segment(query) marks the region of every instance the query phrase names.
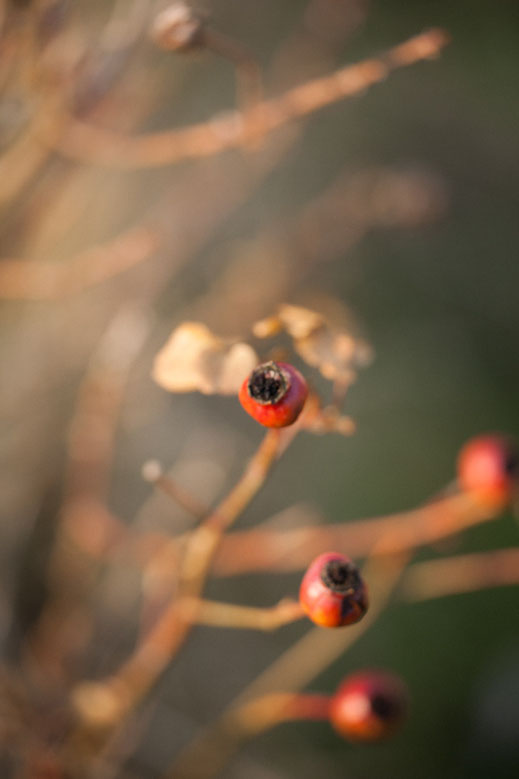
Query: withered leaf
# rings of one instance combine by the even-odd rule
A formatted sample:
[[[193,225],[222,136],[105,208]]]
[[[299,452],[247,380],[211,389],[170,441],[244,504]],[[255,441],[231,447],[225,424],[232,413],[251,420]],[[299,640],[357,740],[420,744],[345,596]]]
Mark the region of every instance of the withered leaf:
[[[310,365],[317,367],[326,379],[348,383],[355,378],[355,369],[369,362],[371,355],[371,351],[365,342],[355,336],[344,325],[335,325],[320,313],[301,306],[282,304],[276,315],[256,323],[252,331],[258,337],[268,337],[280,329],[284,330],[292,337],[295,351]]]
[[[166,343],[156,356],[153,369],[153,378],[163,388],[172,392],[184,392],[199,391],[205,394],[221,394],[228,395],[237,394],[244,379],[258,363],[259,359],[253,348],[246,343],[223,339],[215,335],[201,322],[184,322],[175,329]]]

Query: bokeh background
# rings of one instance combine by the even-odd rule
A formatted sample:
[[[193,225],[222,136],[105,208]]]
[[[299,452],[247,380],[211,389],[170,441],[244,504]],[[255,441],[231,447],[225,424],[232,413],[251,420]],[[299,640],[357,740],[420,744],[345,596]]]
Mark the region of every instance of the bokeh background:
[[[518,6],[516,2],[369,2],[362,0],[217,0],[204,4],[216,29],[242,43],[259,60],[267,97],[347,63],[369,57],[431,26],[443,26],[453,39],[439,59],[396,71],[387,81],[350,100],[340,101],[272,136],[258,148],[141,170],[71,160],[42,144],[32,132],[40,108],[52,127],[53,95],[66,96],[76,115],[118,132],[152,131],[202,121],[234,107],[233,66],[207,51],[180,56],[158,50],[145,33],[157,4],[81,1],[49,4],[2,2],[0,132],[1,250],[2,454],[1,630],[6,666],[41,691],[41,678],[63,680],[62,660],[53,656],[53,640],[37,625],[52,586],[51,562],[69,471],[71,428],[86,375],[97,363],[125,374],[106,491],[109,508],[128,525],[177,533],[188,526],[187,516],[140,479],[142,462],[155,457],[203,501],[216,501],[241,471],[261,435],[232,398],[166,393],[150,379],[154,355],[181,320],[201,320],[221,334],[247,337],[252,322],[284,301],[346,307],[376,355],[348,394],[346,409],[359,426],[354,438],[301,436],[241,520],[244,527],[295,505],[315,507],[329,523],[384,514],[414,506],[452,480],[457,450],[468,437],[489,429],[518,434],[519,326],[517,95]],[[519,769],[519,597],[512,586],[413,605],[397,604],[344,656],[315,680],[314,689],[331,690],[348,671],[367,666],[388,667],[403,675],[412,693],[412,714],[404,729],[390,742],[373,746],[351,746],[339,740],[325,724],[286,724],[248,744],[226,770],[228,779],[326,776],[330,779],[514,777]],[[180,746],[305,629],[297,624],[270,635],[198,629],[160,684],[140,745],[119,775],[150,777],[162,775]],[[79,648],[65,676],[104,676],[127,654],[134,643],[141,583],[134,565],[118,556],[72,587],[90,608],[88,651]],[[89,283],[90,254],[74,266],[70,286],[62,282],[70,259],[144,223],[142,259],[112,278]],[[219,599],[264,606],[297,591],[299,575],[255,576],[215,580],[208,592]],[[517,545],[517,519],[510,513],[420,557]],[[17,762],[6,748],[5,775],[16,775]]]

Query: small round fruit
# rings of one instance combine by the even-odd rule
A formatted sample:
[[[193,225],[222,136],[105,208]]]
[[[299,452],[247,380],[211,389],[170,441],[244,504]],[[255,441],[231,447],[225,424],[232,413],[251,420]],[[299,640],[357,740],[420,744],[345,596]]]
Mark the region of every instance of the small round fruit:
[[[323,627],[339,627],[355,623],[363,617],[368,607],[368,602],[366,586],[355,563],[349,558],[337,553],[325,553],[316,558],[306,571],[300,586],[299,600],[308,617],[315,623]]]
[[[368,670],[352,674],[342,683],[330,700],[329,716],[332,726],[344,738],[355,741],[377,741],[393,734],[404,718],[408,705],[408,696],[406,687],[400,678],[388,672]]]
[[[519,450],[515,441],[507,436],[496,434],[489,434],[476,437],[468,441],[461,450],[458,459],[458,478],[461,488],[481,502],[490,506],[501,507],[509,503],[517,492],[519,484]]]
[[[258,422],[266,427],[277,428],[288,426],[295,421],[303,409],[308,393],[308,389],[306,381],[296,368],[287,363],[271,361],[260,365],[245,379],[239,393],[239,400],[244,409]]]

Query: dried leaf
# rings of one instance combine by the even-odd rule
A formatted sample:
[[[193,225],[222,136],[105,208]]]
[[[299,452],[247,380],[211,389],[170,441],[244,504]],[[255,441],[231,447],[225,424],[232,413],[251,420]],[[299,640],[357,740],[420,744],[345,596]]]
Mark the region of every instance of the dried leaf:
[[[172,392],[184,392],[199,391],[205,394],[221,394],[228,395],[237,394],[244,379],[258,363],[259,359],[252,347],[244,342],[227,341],[213,334],[204,324],[197,322],[184,322],[174,330],[167,342],[156,356],[153,371],[153,378],[160,386]]]
[[[275,333],[280,326],[292,337],[295,350],[308,364],[317,367],[324,377],[330,380],[349,383],[355,378],[355,369],[369,362],[372,353],[366,343],[356,337],[344,326],[336,326],[320,313],[304,307],[285,304],[279,307],[277,315],[256,323],[252,331],[258,337],[267,337]]]

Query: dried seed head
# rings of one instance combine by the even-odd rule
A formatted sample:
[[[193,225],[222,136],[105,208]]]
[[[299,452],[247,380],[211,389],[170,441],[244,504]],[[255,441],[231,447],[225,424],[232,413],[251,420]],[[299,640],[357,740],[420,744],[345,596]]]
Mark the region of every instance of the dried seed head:
[[[204,42],[205,20],[185,3],[179,2],[167,7],[155,17],[150,32],[151,37],[160,48],[170,51],[188,51],[202,46]]]
[[[321,579],[325,586],[335,592],[343,593],[358,589],[360,578],[357,567],[351,562],[343,559],[331,559],[323,568],[321,574]]]
[[[279,402],[285,395],[290,385],[289,375],[283,372],[277,364],[273,362],[262,364],[251,373],[248,383],[248,390],[250,395],[257,403],[264,404],[271,404]]]

